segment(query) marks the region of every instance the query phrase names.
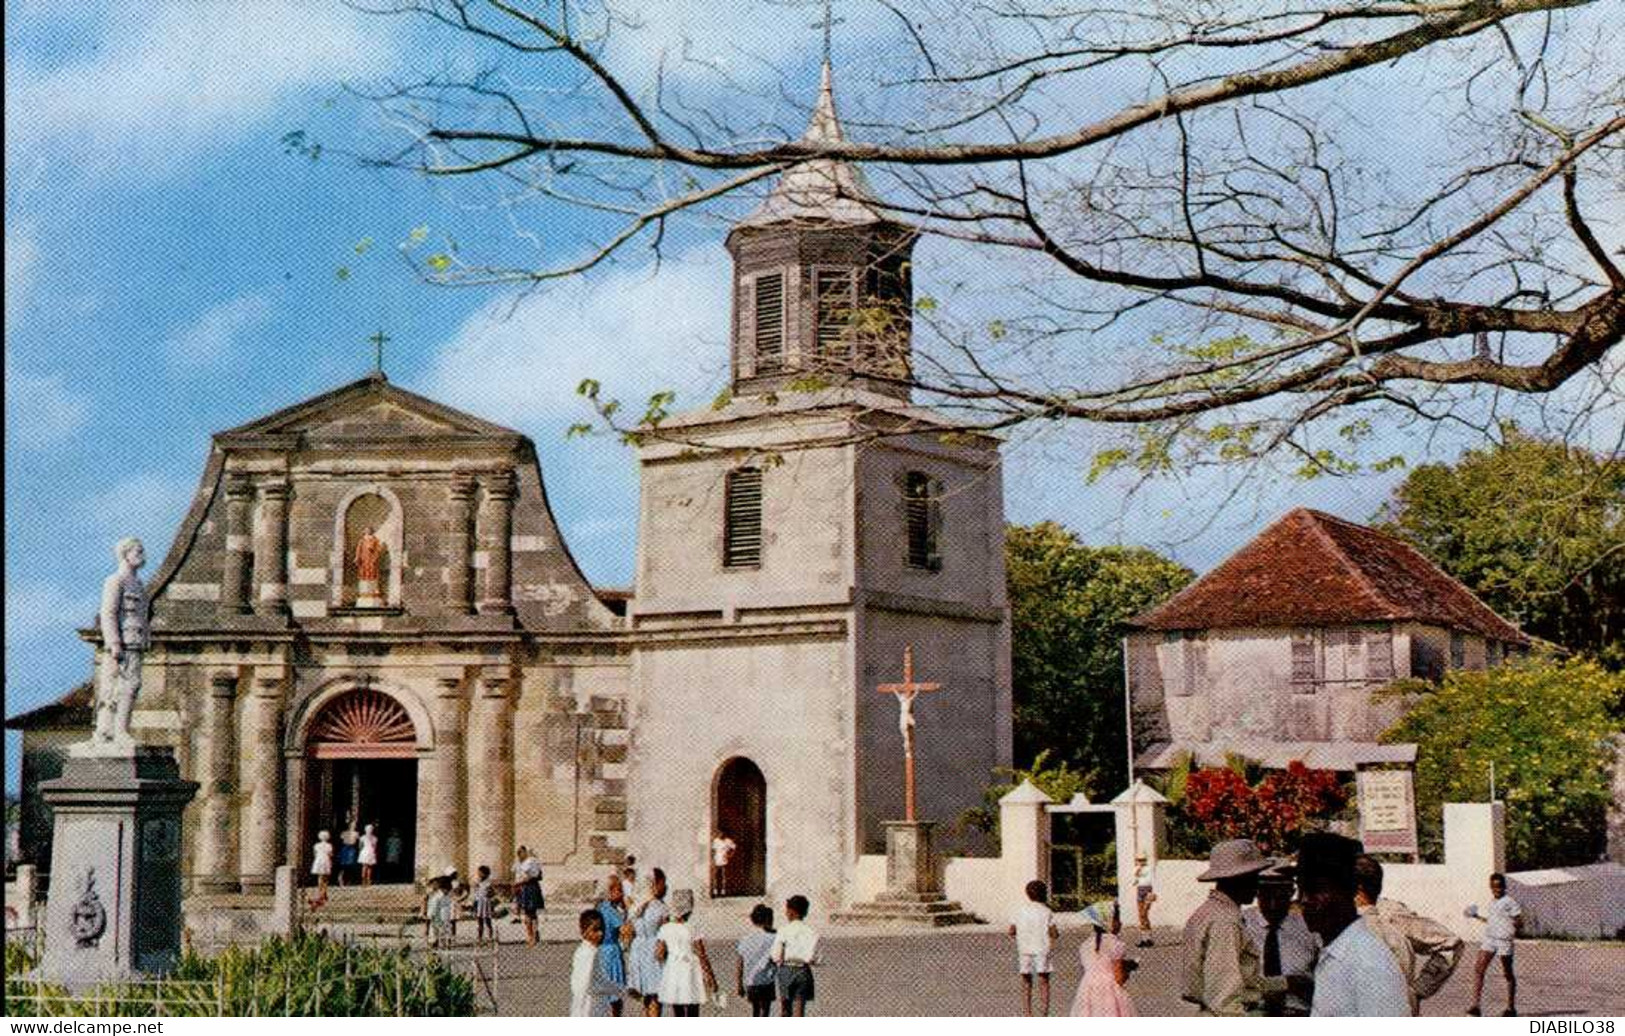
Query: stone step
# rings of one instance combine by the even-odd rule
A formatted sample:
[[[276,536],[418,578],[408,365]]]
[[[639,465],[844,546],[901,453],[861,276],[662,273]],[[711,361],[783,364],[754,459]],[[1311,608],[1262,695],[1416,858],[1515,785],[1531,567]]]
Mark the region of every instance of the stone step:
[[[964,909],[958,902],[947,900],[938,894],[884,895],[868,902],[855,904],[832,915],[832,922],[837,925],[871,925],[909,927],[940,927],[952,925],[981,923],[977,917]],[[925,900],[919,896],[934,896]]]

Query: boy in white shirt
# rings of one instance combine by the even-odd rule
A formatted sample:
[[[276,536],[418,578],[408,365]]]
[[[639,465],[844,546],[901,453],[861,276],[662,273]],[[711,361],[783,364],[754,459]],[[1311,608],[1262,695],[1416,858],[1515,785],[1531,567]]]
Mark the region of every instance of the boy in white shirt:
[[[578,946],[573,957],[571,979],[571,1003],[570,1016],[575,1017],[611,1017],[611,1000],[618,997],[622,991],[606,975],[599,952],[605,933],[603,918],[595,907],[580,913],[579,922],[582,941]]]
[[[806,1003],[813,1000],[815,991],[812,968],[818,961],[818,934],[805,920],[809,909],[807,897],[798,894],[790,896],[785,903],[785,911],[788,921],[776,932],[770,951],[770,957],[776,966],[781,1017],[805,1017]]]
[[[1514,941],[1522,924],[1521,907],[1508,893],[1505,875],[1498,872],[1490,875],[1489,884],[1492,900],[1482,913],[1476,904],[1466,908],[1465,916],[1486,921],[1486,925],[1475,970],[1472,1006],[1465,1013],[1474,1016],[1481,1016],[1481,1001],[1485,975],[1491,961],[1499,956],[1507,987],[1507,1006],[1502,1016],[1516,1016],[1516,982],[1513,963]]]
[[[1032,997],[1035,975],[1038,981],[1042,1016],[1048,1016],[1050,1005],[1051,953],[1054,939],[1058,936],[1052,913],[1047,904],[1047,887],[1044,882],[1035,880],[1026,884],[1025,891],[1028,901],[1017,910],[1008,931],[1017,941],[1018,969],[1022,984],[1024,1015],[1033,1016]]]

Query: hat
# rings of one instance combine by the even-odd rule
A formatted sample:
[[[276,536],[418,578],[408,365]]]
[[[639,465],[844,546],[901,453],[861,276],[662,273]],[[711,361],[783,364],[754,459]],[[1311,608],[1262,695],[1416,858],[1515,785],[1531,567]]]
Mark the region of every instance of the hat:
[[[679,889],[670,893],[669,900],[670,911],[673,915],[680,916],[691,914],[694,909],[695,903],[694,892],[690,889]]]
[[[1136,862],[1146,862],[1148,859],[1148,855],[1143,851],[1136,853],[1135,858]]]
[[[1297,872],[1297,867],[1291,858],[1272,858],[1269,868],[1262,872],[1260,876],[1261,882],[1290,883],[1295,879]]]
[[[1196,877],[1198,881],[1213,881],[1259,873],[1270,868],[1275,862],[1263,856],[1254,842],[1249,839],[1236,839],[1219,843],[1211,850],[1208,869]]]
[[[1109,932],[1111,927],[1111,916],[1116,903],[1110,900],[1103,900],[1089,905],[1080,911],[1080,915],[1086,923],[1104,932]]]
[[[448,865],[442,870],[441,877],[449,878],[454,877],[459,873],[455,866]]]

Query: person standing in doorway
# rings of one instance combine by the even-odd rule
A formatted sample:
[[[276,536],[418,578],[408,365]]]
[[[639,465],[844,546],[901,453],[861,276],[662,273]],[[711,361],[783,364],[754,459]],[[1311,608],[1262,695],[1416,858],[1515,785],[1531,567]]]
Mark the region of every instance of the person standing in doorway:
[[[1315,974],[1311,1015],[1322,1017],[1405,1017],[1410,1015],[1409,986],[1390,950],[1360,917],[1355,902],[1355,861],[1362,850],[1360,843],[1344,836],[1314,831],[1303,837],[1297,870],[1297,877],[1305,923],[1323,944]]]
[[[386,878],[390,880],[400,880],[404,851],[404,841],[398,828],[391,828],[384,841],[383,854],[383,863],[385,870]]]
[[[714,835],[711,846],[713,869],[712,892],[713,898],[727,896],[727,870],[737,849],[737,843],[719,829]]]
[[[1033,996],[1035,983],[1038,988],[1040,1005],[1039,1014],[1047,1018],[1050,1008],[1053,940],[1059,936],[1047,900],[1047,886],[1043,881],[1032,880],[1024,888],[1026,900],[1017,910],[1008,929],[1009,936],[1016,940],[1018,972],[1022,988],[1023,1014],[1029,1017],[1033,1016]]]
[[[1381,897],[1384,877],[1382,863],[1370,854],[1361,854],[1355,861],[1356,907],[1369,927],[1392,951],[1410,988],[1412,1015],[1419,1014],[1420,1002],[1436,993],[1454,972],[1464,953],[1465,941],[1438,922],[1417,914],[1403,903]]]
[[[359,840],[358,862],[360,866],[362,887],[371,887],[374,870],[378,862],[378,838],[373,824],[367,824]]]
[[[1249,839],[1220,842],[1211,850],[1209,866],[1197,879],[1215,884],[1207,899],[1188,919],[1183,933],[1183,999],[1196,1005],[1204,1015],[1239,1016],[1258,1013],[1261,997],[1258,954],[1246,934],[1240,909],[1255,899],[1260,874],[1273,865]]]
[[[360,835],[356,828],[356,819],[353,811],[346,814],[346,826],[340,833],[338,852],[338,872],[340,885],[347,885],[352,878],[359,859]]]
[[[1275,1017],[1300,1017],[1309,1015],[1313,996],[1313,978],[1320,951],[1319,940],[1308,928],[1301,914],[1293,911],[1294,883],[1290,867],[1277,867],[1265,872],[1260,878],[1255,905],[1242,908],[1243,923],[1253,947],[1259,956],[1263,1014]]]
[[[1465,917],[1486,921],[1486,925],[1475,968],[1473,1002],[1466,1014],[1480,1016],[1485,975],[1492,960],[1499,958],[1507,989],[1507,1005],[1502,1014],[1508,1017],[1516,1016],[1516,980],[1514,970],[1514,942],[1522,926],[1521,906],[1508,894],[1505,875],[1498,872],[1489,877],[1491,901],[1482,912],[1476,904],[1466,908]]]
[[[1140,936],[1138,945],[1141,949],[1153,946],[1150,916],[1151,908],[1156,899],[1154,888],[1154,867],[1149,861],[1147,854],[1141,852],[1136,855],[1134,876],[1136,889],[1136,899]]]
[[[542,867],[528,848],[522,845],[517,848],[513,874],[515,907],[524,923],[527,945],[534,946],[538,943],[538,916],[545,906],[542,885]]]

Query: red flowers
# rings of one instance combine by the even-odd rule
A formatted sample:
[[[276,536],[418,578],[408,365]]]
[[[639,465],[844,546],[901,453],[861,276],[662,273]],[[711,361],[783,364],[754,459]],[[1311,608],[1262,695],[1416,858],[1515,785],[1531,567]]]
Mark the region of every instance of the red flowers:
[[[1292,761],[1285,771],[1272,771],[1253,787],[1241,775],[1228,767],[1194,770],[1187,779],[1185,813],[1216,841],[1235,838],[1252,838],[1265,853],[1288,852],[1298,835],[1344,808],[1349,796],[1333,771],[1308,769],[1301,761]]]

